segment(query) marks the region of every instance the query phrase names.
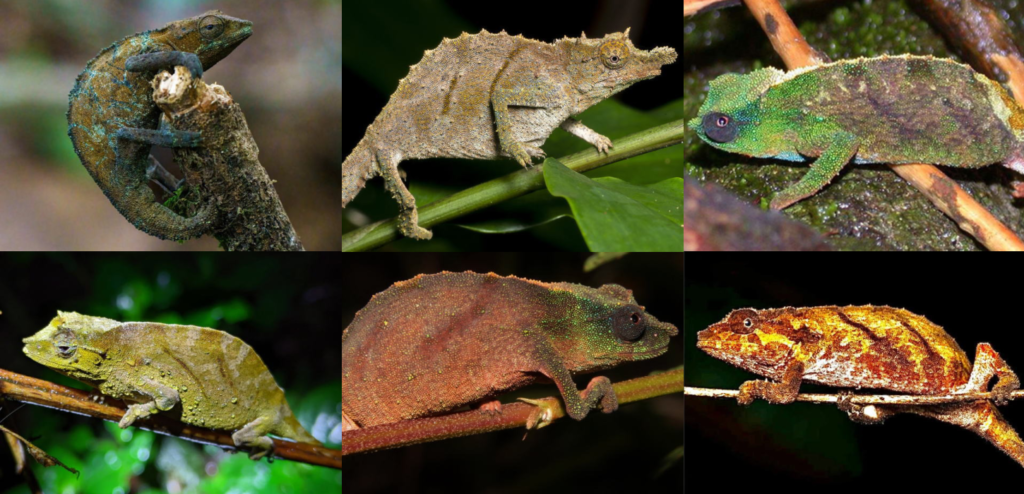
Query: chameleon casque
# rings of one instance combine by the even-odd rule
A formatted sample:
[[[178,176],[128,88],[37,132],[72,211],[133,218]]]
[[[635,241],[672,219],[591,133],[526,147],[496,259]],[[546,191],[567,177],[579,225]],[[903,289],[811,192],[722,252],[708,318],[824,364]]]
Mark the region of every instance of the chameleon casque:
[[[212,205],[207,204],[193,217],[185,218],[158,203],[148,185],[147,169],[160,165],[149,154],[152,145],[171,147],[195,147],[203,144],[199,132],[180,132],[169,129],[157,130],[160,112],[152,99],[151,78],[156,71],[178,65],[186,66],[196,78],[229,54],[252,33],[251,22],[227,16],[215,9],[198,16],[169,23],[164,27],[129,36],[109,46],[88,63],[77,79],[69,97],[68,132],[76,151],[84,166],[117,210],[138,229],[163,239],[182,240],[203,234],[215,213]]]
[[[464,33],[456,39],[445,39],[435,50],[428,50],[411,70],[342,165],[342,208],[355,198],[368,179],[381,175],[387,189],[400,205],[399,232],[414,239],[431,239],[431,232],[419,226],[415,200],[401,180],[398,164],[403,160],[442,157],[477,159],[512,158],[526,168],[534,157],[545,157],[540,147],[557,126],[594,145],[600,153],[612,147],[611,141],[572,117],[639,81],[659,76],[661,66],[675,61],[675,50],[662,46],[649,51],[637,50],[628,38],[629,30],[596,39],[566,37],[551,44],[506,34],[483,31],[474,35]]]
[[[673,324],[660,322],[635,302],[631,291],[611,283],[595,288],[569,283],[550,283],[493,274],[440,272],[399,282],[373,297],[342,333],[342,399],[343,431],[450,412],[465,405],[480,404],[483,412],[500,410],[496,395],[537,382],[554,381],[561,393],[568,416],[581,421],[593,407],[610,414],[619,405],[608,377],[594,377],[583,391],[578,390],[571,376],[610,368],[622,362],[649,359],[665,353],[671,336],[679,333]],[[547,425],[539,406],[528,423]]]
[[[847,164],[887,163],[891,164],[924,163],[973,169],[999,162],[1018,173],[1024,173],[1024,112],[998,83],[953,60],[921,56],[903,55],[845,60],[784,72],[771,66],[744,75],[728,73],[713,80],[705,102],[688,125],[706,143],[724,151],[755,157],[795,161],[816,158],[803,178],[776,194],[769,204],[772,209],[781,209],[817,193],[835,178]],[[1014,196],[1022,195],[1019,186]]]
[[[996,408],[996,404],[1005,404],[1009,394],[1020,387],[1020,380],[988,343],[978,343],[973,366],[965,353],[943,329],[925,318],[902,309],[880,306],[823,306],[810,308],[752,309],[733,310],[725,319],[697,333],[697,347],[712,356],[777,382],[754,380],[741,384],[738,400],[742,404],[751,404],[756,397],[778,404],[794,402],[802,381],[838,387],[883,389],[918,395],[986,392],[991,378],[999,377],[991,390],[996,399],[933,406],[855,405],[849,402],[849,394],[838,405],[857,423],[880,423],[896,413],[913,413],[960,426],[979,434],[1024,466],[1024,443]]]
[[[169,412],[184,423],[212,429],[231,430],[235,446],[251,449],[250,458],[257,460],[272,451],[273,443],[267,434],[315,445],[322,445],[302,427],[289,408],[283,391],[256,352],[240,339],[226,332],[194,326],[141,322],[121,322],[105,318],[58,311],[58,316],[44,329],[24,340],[24,353],[30,358],[56,371],[96,388],[102,393],[130,403],[128,410],[118,424],[123,429],[138,420],[160,412]]]

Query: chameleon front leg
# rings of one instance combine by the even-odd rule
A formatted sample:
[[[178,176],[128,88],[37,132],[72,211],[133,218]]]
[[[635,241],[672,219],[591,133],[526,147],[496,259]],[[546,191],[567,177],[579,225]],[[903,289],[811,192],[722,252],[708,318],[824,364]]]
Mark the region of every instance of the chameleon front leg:
[[[123,429],[131,425],[139,418],[144,418],[162,411],[168,411],[180,402],[180,396],[174,388],[158,383],[148,378],[143,378],[138,382],[131,384],[137,392],[149,398],[151,401],[129,405],[128,410],[119,422],[119,427]]]
[[[805,367],[802,361],[794,360],[786,367],[782,380],[777,383],[759,380],[747,381],[741,385],[737,399],[738,403],[742,405],[749,405],[757,398],[762,398],[773,404],[786,404],[794,402],[798,394]]]
[[[555,382],[560,391],[564,401],[566,413],[575,420],[581,420],[588,414],[591,409],[600,408],[603,413],[611,413],[618,409],[617,397],[610,381],[606,376],[597,376],[591,379],[586,388],[582,392],[577,389],[569,371],[559,364],[541,366],[540,371]],[[538,409],[535,413],[543,413],[543,409]]]
[[[203,68],[201,62],[195,53],[176,51],[160,51],[137,55],[128,58],[125,67],[128,72],[154,72],[163,69],[172,68],[176,66],[184,66],[189,70],[194,78],[201,78],[203,72]]]
[[[835,178],[846,164],[855,156],[859,147],[859,140],[855,135],[845,132],[832,133],[828,146],[818,159],[812,164],[810,169],[797,183],[792,185],[775,195],[770,204],[771,209],[779,210],[787,207],[818,192]]]
[[[511,117],[509,111],[509,103],[502,98],[498,98],[492,102],[495,119],[496,128],[500,144],[503,150],[513,157],[521,166],[528,167],[532,165],[532,161],[531,157],[537,157],[544,158],[546,155],[543,150],[537,147],[526,143],[515,141],[512,135],[512,128]]]
[[[582,139],[596,147],[598,152],[607,154],[608,150],[613,147],[612,142],[610,139],[594,131],[575,118],[569,117],[560,125],[562,129]]]

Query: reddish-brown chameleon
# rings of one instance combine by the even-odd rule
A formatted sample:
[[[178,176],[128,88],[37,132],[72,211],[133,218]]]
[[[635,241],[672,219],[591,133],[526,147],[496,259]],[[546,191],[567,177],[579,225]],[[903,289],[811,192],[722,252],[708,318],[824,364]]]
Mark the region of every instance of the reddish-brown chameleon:
[[[993,376],[999,377],[991,391],[997,396],[996,403],[1004,404],[1010,393],[1020,387],[1019,379],[988,343],[979,343],[973,367],[965,353],[943,329],[925,318],[902,309],[880,306],[817,307],[757,310],[745,309],[734,310],[723,320],[698,333],[697,346],[708,354],[744,369],[777,381],[747,381],[741,386],[738,401],[747,405],[757,398],[780,404],[794,402],[802,381],[840,387],[885,389],[920,395],[984,392]],[[968,428],[986,439],[1024,466],[1024,443],[990,400],[933,406],[860,406],[851,404],[848,399],[839,403],[855,422],[880,423],[895,413],[910,412]]]
[[[582,392],[577,389],[571,375],[607,369],[625,361],[653,358],[665,353],[670,337],[679,333],[673,325],[659,321],[637,304],[630,291],[614,283],[595,288],[569,283],[549,283],[493,274],[441,272],[399,282],[373,297],[343,332],[342,389],[343,430],[372,426],[447,412],[468,404],[487,402],[483,410],[495,411],[495,395],[548,379],[555,382],[561,392],[568,415],[579,421],[594,407],[610,414],[619,405],[607,376],[594,377]]]

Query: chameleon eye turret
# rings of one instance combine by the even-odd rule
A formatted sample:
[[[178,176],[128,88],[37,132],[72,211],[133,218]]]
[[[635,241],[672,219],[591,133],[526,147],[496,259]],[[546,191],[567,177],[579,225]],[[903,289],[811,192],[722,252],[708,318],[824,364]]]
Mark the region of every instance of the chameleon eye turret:
[[[735,121],[729,116],[722,113],[713,112],[704,116],[702,120],[702,128],[706,136],[710,139],[718,143],[725,143],[732,142],[738,136],[738,127]]]

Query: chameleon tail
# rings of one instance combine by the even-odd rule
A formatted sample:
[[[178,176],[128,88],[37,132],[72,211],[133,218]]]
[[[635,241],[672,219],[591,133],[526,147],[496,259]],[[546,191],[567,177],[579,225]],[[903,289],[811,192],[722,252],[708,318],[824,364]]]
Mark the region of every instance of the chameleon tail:
[[[984,401],[970,404],[946,407],[936,407],[930,411],[928,407],[913,407],[912,413],[928,416],[949,423],[963,427],[976,433],[990,442],[1024,467],[1024,443],[1011,426],[991,402]]]
[[[366,135],[344,161],[342,165],[342,204],[343,208],[352,200],[365,185],[366,181],[372,178],[378,174],[378,169],[369,137],[370,129]]]
[[[104,188],[107,197],[119,212],[139,230],[165,240],[185,240],[201,236],[208,231],[215,216],[215,210],[212,204],[207,203],[192,217],[183,217],[157,202],[151,190],[144,183],[135,187],[115,188]]]
[[[300,442],[311,444],[318,446],[322,446],[322,444],[304,429],[294,416],[289,409],[284,410],[285,415],[272,433],[278,436],[288,438]]]

